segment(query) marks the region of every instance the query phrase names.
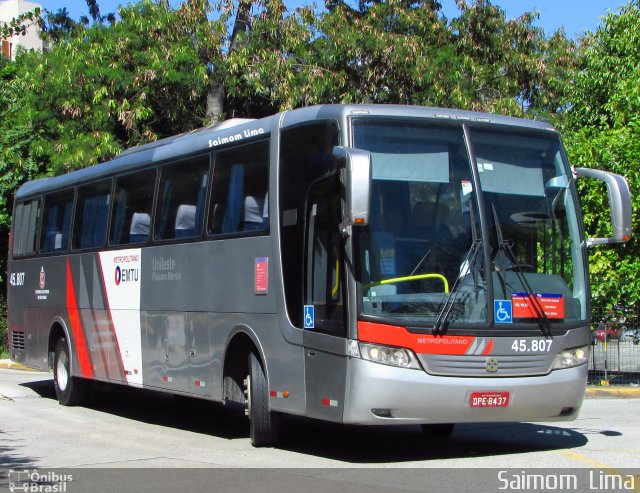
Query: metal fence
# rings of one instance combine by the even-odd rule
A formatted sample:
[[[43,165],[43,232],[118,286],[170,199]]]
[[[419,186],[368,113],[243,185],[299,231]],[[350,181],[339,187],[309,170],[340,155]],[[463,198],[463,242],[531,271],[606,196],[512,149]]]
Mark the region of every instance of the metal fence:
[[[592,308],[592,350],[589,365],[589,384],[596,385],[625,385],[640,386],[640,306],[620,300],[613,308],[595,305]]]

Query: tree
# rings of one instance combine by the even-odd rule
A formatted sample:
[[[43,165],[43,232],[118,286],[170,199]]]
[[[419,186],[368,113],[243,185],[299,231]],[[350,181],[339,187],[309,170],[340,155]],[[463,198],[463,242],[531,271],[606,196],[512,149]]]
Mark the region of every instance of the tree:
[[[319,15],[308,9],[297,9],[287,14],[279,1],[268,1],[251,21],[251,29],[244,33],[241,47],[224,55],[224,72],[228,91],[233,101],[253,100],[249,107],[255,108],[256,97],[262,99],[262,107],[274,110],[325,102],[365,102],[418,104],[473,109],[521,115],[528,114],[545,115],[559,111],[564,96],[563,67],[571,66],[575,47],[560,31],[547,40],[542,31],[533,25],[537,15],[527,14],[516,20],[507,20],[503,11],[486,0],[477,0],[471,6],[460,0],[461,16],[450,21],[440,13],[440,3],[433,1],[381,0],[360,3],[355,8],[340,0],[330,0],[327,11]]]
[[[0,64],[0,228],[2,239],[7,237],[15,191],[26,180],[42,176],[49,176],[91,165],[110,158],[123,149],[202,126],[204,122],[204,100],[208,81],[206,70],[193,50],[193,39],[178,27],[182,22],[178,12],[162,4],[146,0],[120,10],[121,21],[111,26],[95,21],[90,27],[75,23],[66,33],[64,42],[54,44],[48,53],[20,52],[14,62],[2,60]],[[3,255],[0,273],[5,271]]]
[[[640,39],[637,35],[640,30],[640,0],[632,0],[616,13],[608,14],[595,33],[587,33],[582,41],[578,66],[573,74],[573,82],[569,100],[569,109],[560,122],[563,129],[572,165],[586,167],[597,167],[625,175],[631,188],[634,211],[640,210],[640,176],[638,172],[638,157],[640,153]],[[597,302],[613,306],[621,297],[628,302],[640,300],[640,289],[634,281],[640,276],[640,240],[635,236],[629,244],[595,248],[590,252],[592,289]],[[609,234],[608,219],[602,211],[606,210],[606,192],[585,180],[579,182],[583,205],[585,226],[589,236],[605,236]],[[637,233],[640,222],[636,211],[633,221],[633,231]]]
[[[22,61],[33,60],[33,56],[18,56],[19,62],[12,62],[0,58],[0,246],[2,253],[0,260],[0,282],[2,282],[6,268],[5,255],[8,246],[7,235],[10,226],[13,203],[13,197],[18,187],[24,182],[37,176],[39,171],[38,161],[32,150],[32,145],[39,134],[32,124],[33,111],[29,107],[23,104],[27,90],[25,82],[20,76]]]
[[[205,68],[194,53],[191,38],[183,36],[183,31],[174,27],[181,23],[177,11],[147,0],[120,10],[121,21],[110,27],[97,22],[88,27],[76,26],[70,37],[24,67],[20,75],[27,87],[28,98],[27,105],[33,108],[35,126],[42,132],[31,148],[47,174],[55,174],[94,164],[111,157],[121,149],[192,129],[203,124],[202,109],[204,89],[207,80]]]

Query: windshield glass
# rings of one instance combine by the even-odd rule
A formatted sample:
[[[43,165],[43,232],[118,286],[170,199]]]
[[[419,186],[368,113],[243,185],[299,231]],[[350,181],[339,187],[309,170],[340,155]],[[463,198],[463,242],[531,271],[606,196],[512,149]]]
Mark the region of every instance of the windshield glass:
[[[526,292],[533,292],[550,321],[584,320],[586,316],[586,285],[576,206],[565,164],[559,139],[554,136],[471,129],[471,144],[475,157],[490,231],[488,241],[492,261],[494,298],[500,300],[511,300],[513,304],[513,316],[516,321],[536,318],[535,309],[527,299]]]
[[[472,153],[467,150],[462,125],[441,125],[405,121],[354,119],[353,124],[353,146],[371,152],[373,177],[369,226],[354,229],[356,276],[362,296],[361,314],[368,316],[399,320],[403,323],[430,326],[446,312],[447,323],[504,323],[535,322],[537,306],[542,306],[547,317],[553,322],[585,319],[585,279],[575,206],[559,142],[555,135],[521,135],[479,129],[471,131]],[[474,183],[469,154],[476,158],[480,185]],[[487,282],[484,262],[487,257],[491,260],[491,283]],[[502,319],[504,311],[494,312],[494,305],[509,312],[508,320]],[[482,236],[481,213],[486,227],[486,239]],[[539,301],[530,301],[529,292]],[[477,194],[480,189],[483,195],[480,202]],[[493,296],[487,289],[493,283]],[[477,205],[484,202],[483,212]]]

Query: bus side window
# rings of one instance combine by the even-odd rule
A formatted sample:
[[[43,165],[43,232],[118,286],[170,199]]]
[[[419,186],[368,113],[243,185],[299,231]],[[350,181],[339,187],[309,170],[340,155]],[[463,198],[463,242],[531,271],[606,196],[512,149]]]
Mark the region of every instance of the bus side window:
[[[78,203],[75,216],[73,239],[73,249],[99,248],[105,246],[107,233],[107,227],[111,194],[111,180],[107,180],[79,188],[78,195]]]
[[[268,226],[268,174],[269,146],[268,141],[260,141],[217,153],[214,169],[210,219],[208,230],[210,234],[229,234],[241,232],[256,232],[265,231]]]
[[[189,160],[165,166],[161,172],[158,204],[155,228],[155,238],[159,240],[182,239],[195,238],[200,236],[205,205],[209,168],[209,154]]]
[[[29,255],[35,253],[36,247],[37,231],[40,208],[40,199],[36,199],[20,203],[16,207],[16,211],[14,219],[13,252],[13,256],[20,256]]]
[[[44,214],[40,242],[40,252],[44,253],[58,251],[63,251],[67,249],[71,227],[71,221],[73,209],[74,194],[73,189],[59,193],[51,194],[45,197],[44,206]]]
[[[150,219],[152,208],[156,174],[154,169],[127,175],[117,178],[114,199],[114,208],[111,221],[111,245],[117,245],[135,243],[145,243],[149,239]]]

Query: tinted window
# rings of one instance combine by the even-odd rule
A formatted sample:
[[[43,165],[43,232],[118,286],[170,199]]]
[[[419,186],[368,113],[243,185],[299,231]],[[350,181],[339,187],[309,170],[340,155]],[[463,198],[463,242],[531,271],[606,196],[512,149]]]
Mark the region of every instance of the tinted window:
[[[182,238],[192,238],[200,235],[205,207],[206,193],[209,164],[209,156],[203,156],[198,158],[166,166],[162,169],[159,193],[159,200],[155,232],[156,239],[162,240]]]
[[[13,254],[16,256],[27,255],[35,253],[37,233],[37,228],[40,211],[40,203],[39,199],[29,201],[17,204],[14,220]]]
[[[73,210],[73,206],[74,194],[73,189],[59,193],[51,194],[45,197],[44,206],[44,213],[40,243],[40,251],[43,253],[66,250],[68,248]]]
[[[105,246],[106,240],[111,190],[111,180],[109,180],[82,187],[78,190],[78,197],[73,236],[73,248],[77,249],[96,248]]]
[[[268,178],[269,146],[267,141],[262,141],[218,153],[215,160],[209,232],[213,234],[221,234],[257,231],[265,231],[268,225]]]
[[[146,243],[149,238],[156,170],[150,170],[117,178],[114,199],[114,208],[111,221],[111,245]]]

